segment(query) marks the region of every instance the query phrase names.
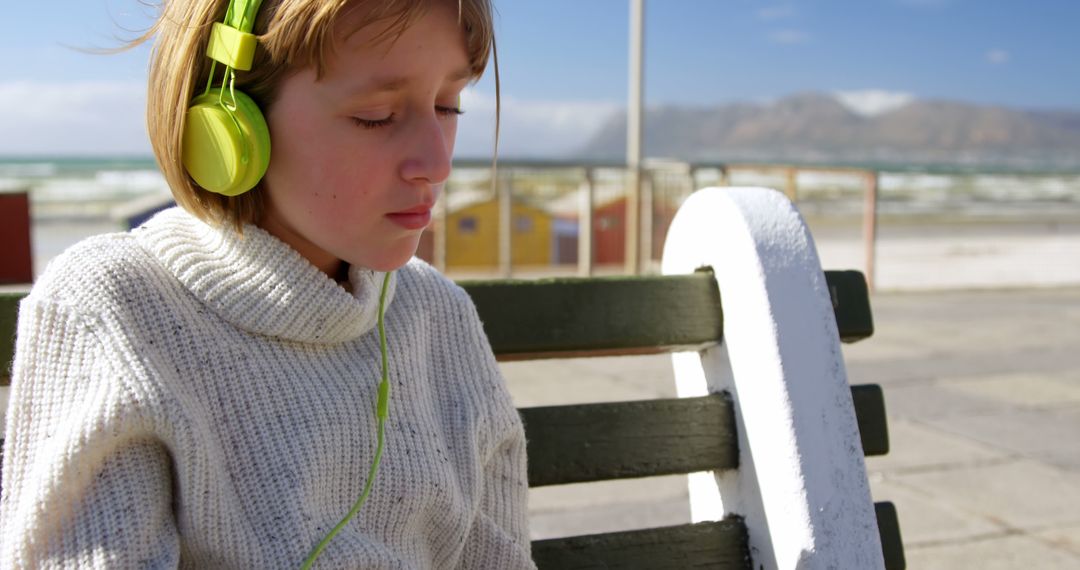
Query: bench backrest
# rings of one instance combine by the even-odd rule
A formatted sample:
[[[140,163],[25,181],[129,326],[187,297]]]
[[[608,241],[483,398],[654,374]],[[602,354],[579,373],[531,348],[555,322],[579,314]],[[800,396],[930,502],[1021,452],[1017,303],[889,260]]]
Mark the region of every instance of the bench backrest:
[[[690,275],[462,282],[477,307],[496,356],[502,361],[532,359],[657,353],[704,349],[721,343],[723,327],[721,303],[713,273],[706,268]],[[730,396],[720,393],[697,397],[528,408],[520,409],[527,431],[530,483],[531,487],[739,468],[735,415]],[[750,568],[745,529],[736,517],[721,521],[533,542],[535,558],[540,568]],[[832,298],[839,332],[844,342],[854,342],[872,336],[873,324],[864,275],[855,271],[826,271],[825,276]],[[851,388],[865,454],[884,455],[889,447],[882,390],[877,385],[856,385]],[[877,505],[879,525],[889,568],[904,568],[895,511],[889,503]]]

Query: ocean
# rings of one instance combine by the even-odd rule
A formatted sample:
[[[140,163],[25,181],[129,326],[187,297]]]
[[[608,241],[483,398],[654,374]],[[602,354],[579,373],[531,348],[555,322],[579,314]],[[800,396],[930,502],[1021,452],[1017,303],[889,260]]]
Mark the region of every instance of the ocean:
[[[0,158],[0,191],[29,191],[34,220],[80,219],[100,221],[115,218],[121,209],[135,201],[156,197],[166,198],[169,194],[168,188],[154,161],[148,158],[110,157],[106,158]]]

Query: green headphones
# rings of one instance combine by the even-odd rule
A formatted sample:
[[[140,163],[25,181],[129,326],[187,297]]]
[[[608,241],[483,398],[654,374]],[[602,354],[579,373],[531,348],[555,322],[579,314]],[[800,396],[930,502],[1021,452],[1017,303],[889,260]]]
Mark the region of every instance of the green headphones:
[[[186,170],[199,186],[207,190],[228,196],[237,196],[251,189],[261,180],[269,164],[270,150],[270,135],[265,119],[255,102],[248,95],[235,90],[235,70],[250,70],[258,38],[251,33],[261,0],[231,0],[224,21],[213,24],[206,55],[214,60],[205,91],[194,99],[188,109],[182,143],[182,161]],[[221,86],[213,87],[216,65],[220,62],[226,66]]]

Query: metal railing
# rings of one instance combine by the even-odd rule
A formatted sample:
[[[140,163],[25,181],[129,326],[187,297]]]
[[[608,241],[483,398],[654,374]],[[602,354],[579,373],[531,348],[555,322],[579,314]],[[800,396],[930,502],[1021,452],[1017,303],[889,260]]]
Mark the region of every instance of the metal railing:
[[[635,235],[626,234],[620,245],[612,236],[632,223],[624,217],[631,211],[630,173],[624,163],[499,160],[497,184],[491,185],[491,162],[459,160],[435,213],[430,261],[446,273],[506,277],[541,274],[657,273],[667,227],[679,204],[696,189],[709,185],[747,185],[739,178],[748,173],[773,178],[762,185],[779,188],[795,203],[803,199],[799,183],[800,175],[840,175],[856,181],[854,187],[861,187],[861,221],[865,255],[863,270],[872,289],[876,262],[878,174],[875,170],[853,168],[737,163],[697,163],[651,160],[643,164],[639,207]],[[496,212],[495,255],[487,257],[487,262],[464,265],[453,262],[450,222],[456,212],[492,200],[484,212]],[[545,265],[521,263],[515,257],[516,225],[524,214],[514,214],[527,206],[554,218],[557,229],[551,233],[552,249],[558,256]],[[569,241],[576,241],[575,256],[567,255]],[[633,264],[627,262],[634,249],[641,254]],[[571,234],[565,233],[569,223],[577,225]]]

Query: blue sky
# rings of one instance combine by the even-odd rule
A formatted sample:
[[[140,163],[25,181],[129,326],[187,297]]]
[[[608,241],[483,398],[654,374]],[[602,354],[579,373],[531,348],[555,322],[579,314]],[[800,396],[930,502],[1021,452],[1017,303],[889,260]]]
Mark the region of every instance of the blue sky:
[[[914,98],[935,98],[1023,108],[1080,109],[1080,0],[646,0],[646,104],[710,105],[734,101],[767,102],[799,91],[833,92],[861,112],[872,113]],[[10,1],[0,22],[0,154],[144,154],[149,152],[141,126],[147,49],[107,56],[86,54],[70,47],[110,47],[148,24],[148,10],[136,0],[62,0],[50,2]],[[606,119],[626,105],[629,0],[495,0],[504,110],[502,148],[507,155],[551,156],[583,144]],[[467,95],[458,154],[488,154],[493,90],[490,74]]]

